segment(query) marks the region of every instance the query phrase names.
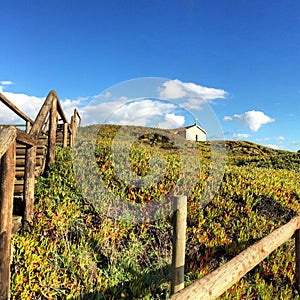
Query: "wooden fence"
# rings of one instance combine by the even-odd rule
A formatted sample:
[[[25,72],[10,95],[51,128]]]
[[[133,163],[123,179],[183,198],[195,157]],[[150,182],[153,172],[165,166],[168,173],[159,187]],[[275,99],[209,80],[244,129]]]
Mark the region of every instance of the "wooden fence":
[[[81,120],[77,110],[75,110],[70,123],[68,122],[56,93],[55,91],[51,91],[48,95],[34,122],[20,110],[2,94],[0,92],[0,101],[3,103],[25,123],[16,125],[6,124],[0,124],[0,139],[0,221],[0,300],[5,299],[9,299],[10,277],[11,247],[11,242],[12,232],[18,229],[12,229],[22,226],[23,231],[29,229],[33,219],[33,212],[35,185],[36,180],[44,171],[47,166],[55,162],[55,150],[56,144],[60,144],[64,147],[73,146],[78,124],[80,125]],[[13,220],[22,220],[22,224],[13,224]],[[13,214],[20,215],[16,218],[13,218]],[[18,129],[20,127],[26,130]]]
[[[224,293],[228,289],[269,255],[273,251],[283,244],[294,235],[295,237],[295,251],[296,267],[295,271],[296,277],[296,287],[299,293],[300,291],[300,216],[297,216],[256,243],[243,251],[238,255],[211,273],[196,281],[185,288],[179,291],[173,288],[174,285],[180,286],[184,285],[183,277],[181,276],[182,280],[178,283],[178,276],[173,276],[171,279],[171,289],[174,294],[168,299],[173,300],[192,300],[211,300],[215,299]],[[181,225],[184,229],[176,230],[178,232],[183,232],[181,238],[174,235],[175,241],[172,245],[176,245],[176,240],[181,240],[185,236],[185,228],[186,224],[184,218]],[[179,268],[183,273],[184,263],[175,267],[173,262],[173,274],[175,274]],[[177,216],[177,212],[175,212],[175,219]],[[173,255],[173,261],[176,261],[176,260]],[[176,227],[181,226],[177,224]],[[173,222],[176,224],[176,220]],[[178,208],[179,210],[183,208]]]

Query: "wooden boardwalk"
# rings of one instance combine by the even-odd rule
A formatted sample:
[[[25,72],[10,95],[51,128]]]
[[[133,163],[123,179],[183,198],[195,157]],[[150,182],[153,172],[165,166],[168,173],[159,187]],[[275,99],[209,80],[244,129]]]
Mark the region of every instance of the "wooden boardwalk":
[[[55,91],[51,91],[48,95],[35,120],[34,121],[25,114],[19,109],[8,99],[4,95],[0,93],[0,101],[5,105],[22,120],[23,124],[0,124],[0,236],[0,300],[9,298],[10,274],[11,248],[11,236],[21,228],[23,231],[29,229],[33,219],[33,213],[35,184],[38,178],[45,170],[48,165],[55,163],[55,148],[58,144],[64,147],[72,147],[77,131],[77,127],[80,126],[81,119],[76,109],[69,123],[64,113],[62,107]]]

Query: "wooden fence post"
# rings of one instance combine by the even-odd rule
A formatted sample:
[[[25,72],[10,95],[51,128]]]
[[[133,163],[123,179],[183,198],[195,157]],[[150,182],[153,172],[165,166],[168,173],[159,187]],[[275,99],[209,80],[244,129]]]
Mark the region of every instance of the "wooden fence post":
[[[174,201],[173,234],[173,249],[172,258],[171,291],[171,295],[183,289],[184,287],[184,274],[185,254],[186,232],[187,205],[187,196],[174,196],[173,201]]]
[[[296,264],[295,268],[296,284],[296,288],[300,294],[300,229],[297,229],[295,232],[295,253],[296,251],[295,256]]]
[[[55,96],[53,99],[52,106],[50,112],[50,124],[48,142],[48,163],[53,164],[55,163],[55,151],[56,141],[57,113],[57,99]]]
[[[14,140],[11,145],[7,151],[3,156],[1,160],[1,168],[0,197],[0,300],[6,300],[10,298],[10,274],[11,252],[11,244],[12,222],[13,198],[14,189],[15,171],[15,163],[16,143]]]
[[[29,133],[31,129],[31,125],[29,121],[26,121],[26,133]]]
[[[26,148],[25,161],[25,165],[24,188],[24,197],[25,207],[23,219],[23,230],[27,230],[29,225],[32,223],[33,217],[34,198],[35,182],[35,178],[36,156],[36,146],[29,146],[29,144]]]
[[[68,125],[69,127],[68,123],[64,123],[63,134],[63,148],[66,148],[68,145]]]
[[[73,143],[75,134],[74,129],[74,118],[75,117],[71,116],[70,129],[71,129],[70,140],[70,147],[73,147]]]

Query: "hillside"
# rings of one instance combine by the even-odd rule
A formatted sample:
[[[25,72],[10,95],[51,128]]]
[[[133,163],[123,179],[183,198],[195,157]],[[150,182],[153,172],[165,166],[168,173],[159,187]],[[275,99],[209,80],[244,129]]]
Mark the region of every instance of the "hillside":
[[[217,192],[213,193],[214,179],[211,175],[210,157],[222,158],[216,149],[223,146],[217,142],[198,142],[196,146],[192,143],[164,137],[164,131],[156,135],[150,130],[140,127],[125,128],[133,137],[127,161],[119,166],[115,164],[112,152],[122,155],[130,140],[121,135],[115,144],[117,134],[121,127],[110,125],[84,127],[79,133],[79,142],[73,153],[68,149],[57,149],[57,163],[38,181],[35,211],[35,221],[30,233],[14,236],[15,253],[12,268],[12,299],[167,299],[169,295],[169,275],[172,252],[172,215],[163,215],[163,210],[157,212],[160,217],[154,220],[145,216],[143,223],[130,223],[122,219],[112,219],[105,214],[105,209],[110,209],[114,199],[119,196],[127,203],[138,203],[142,206],[163,199],[167,200],[181,189],[182,152],[175,145],[181,145],[185,150],[187,162],[191,162],[184,175],[194,174],[192,153],[196,148],[201,166],[197,182],[184,181],[190,191],[188,198],[188,216],[185,279],[187,284],[207,274],[292,218],[300,208],[300,159],[297,153],[279,151],[248,142],[226,141],[226,164],[223,177]],[[294,288],[294,246],[292,239],[279,248],[219,298],[221,299],[300,299]],[[161,175],[157,183],[136,187],[125,178],[129,169],[147,182],[147,175]],[[159,164],[153,164],[150,159],[154,155],[162,156],[165,161],[163,174]],[[87,167],[96,160],[99,176],[87,171]],[[84,145],[93,140],[92,157],[85,153],[89,148]],[[97,190],[100,180],[107,187],[108,193]],[[90,189],[96,198],[84,197]],[[76,175],[71,167],[75,163]],[[121,207],[115,207],[116,212]],[[81,184],[77,185],[76,178]]]

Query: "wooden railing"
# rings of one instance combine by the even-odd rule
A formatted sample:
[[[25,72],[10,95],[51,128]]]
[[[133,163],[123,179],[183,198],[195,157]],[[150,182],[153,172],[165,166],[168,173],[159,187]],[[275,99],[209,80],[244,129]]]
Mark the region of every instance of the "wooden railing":
[[[174,294],[168,299],[173,300],[186,300],[190,299],[197,300],[211,300],[215,299],[221,295],[252,269],[266,258],[266,257],[283,244],[294,235],[295,237],[295,252],[296,266],[295,270],[296,280],[296,287],[299,293],[300,291],[300,216],[297,216],[284,225],[274,231],[253,245],[247,248],[234,258],[211,273],[196,281],[190,285]],[[177,266],[177,269],[184,269],[184,265]],[[184,281],[176,283],[179,286],[184,284]],[[177,272],[173,269],[173,273]]]
[[[9,299],[10,273],[11,249],[12,223],[14,201],[17,192],[23,203],[24,207],[22,214],[22,226],[23,230],[29,229],[33,219],[33,212],[35,188],[35,182],[37,178],[44,170],[46,166],[55,162],[55,145],[61,143],[63,147],[73,146],[75,136],[77,132],[78,120],[80,125],[81,119],[76,108],[69,124],[55,91],[51,91],[48,95],[34,122],[20,110],[2,94],[0,92],[0,101],[21,118],[26,123],[16,125],[0,124],[0,156],[1,160],[0,169],[1,170],[0,177],[0,300],[5,299]],[[22,126],[26,131],[17,128]],[[16,179],[21,177],[21,181]]]
[[[16,139],[17,133],[15,128],[11,127],[5,129],[0,132],[0,157],[1,161],[0,170],[0,183],[1,187],[6,187],[0,189],[0,299],[9,299],[10,275],[11,242],[12,226],[13,195],[14,191],[15,170],[16,151]]]

